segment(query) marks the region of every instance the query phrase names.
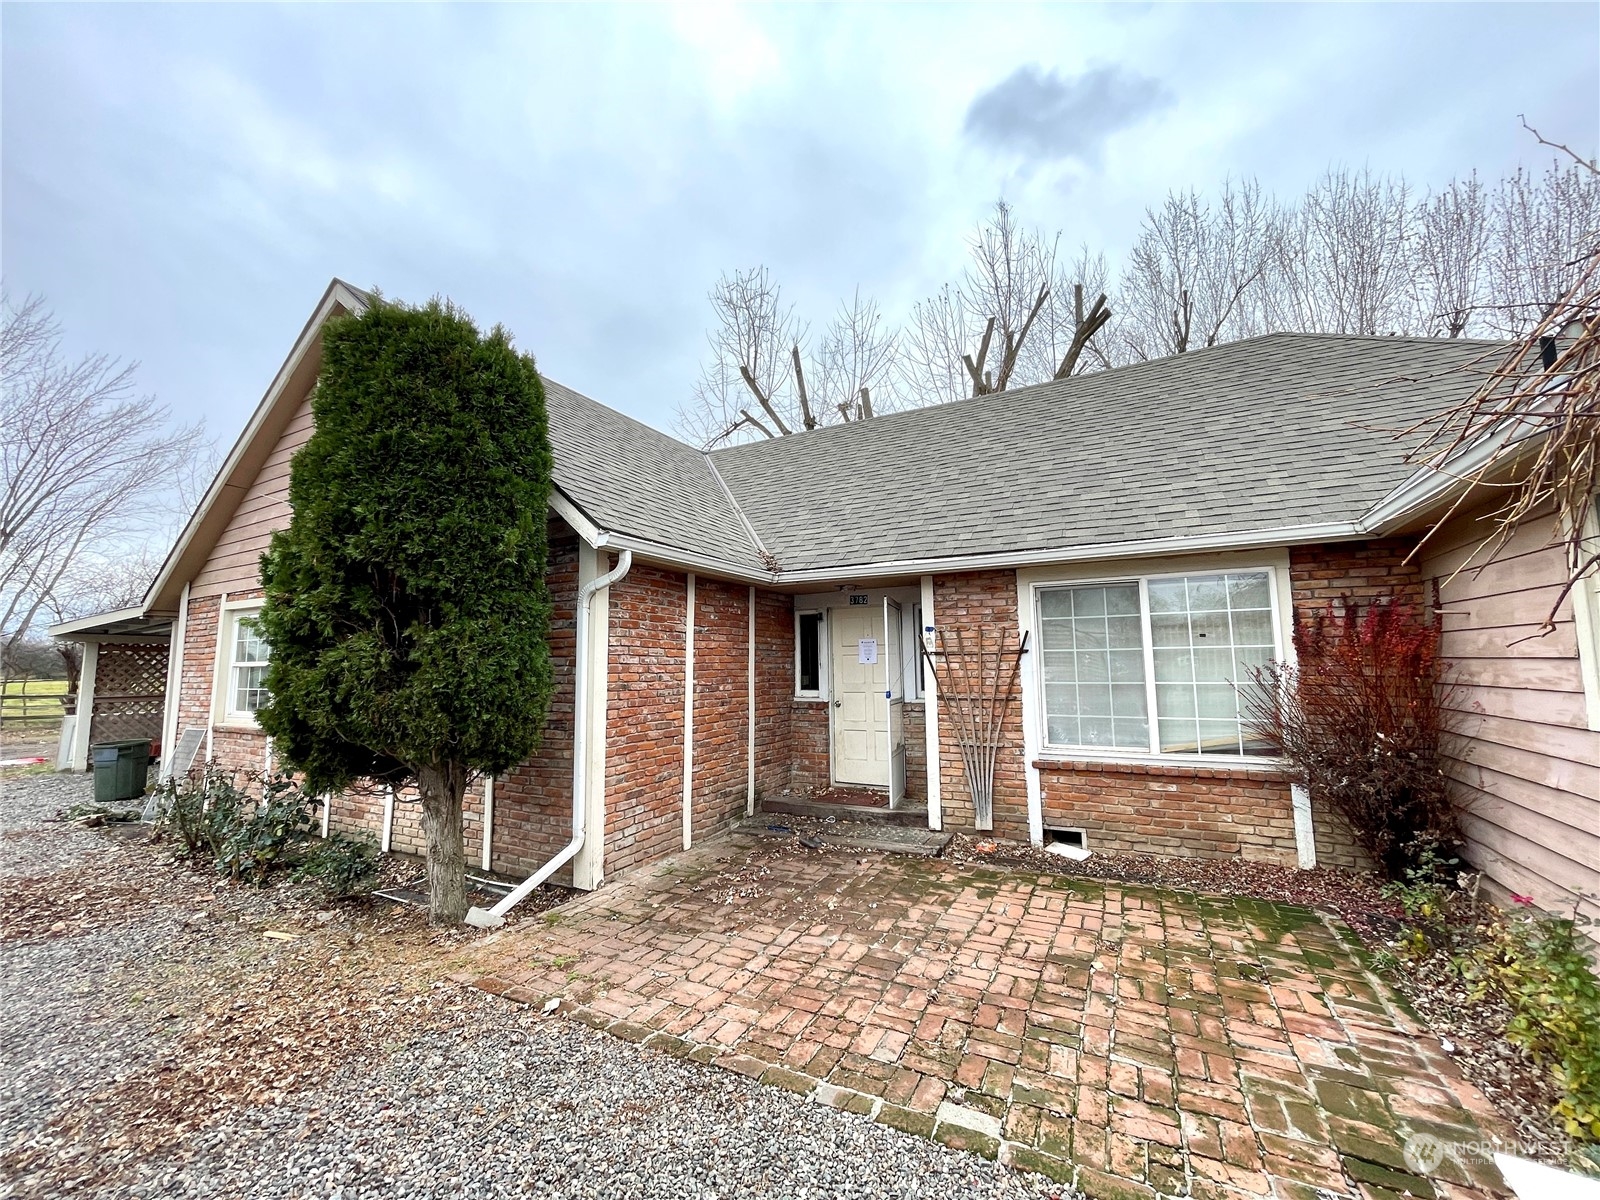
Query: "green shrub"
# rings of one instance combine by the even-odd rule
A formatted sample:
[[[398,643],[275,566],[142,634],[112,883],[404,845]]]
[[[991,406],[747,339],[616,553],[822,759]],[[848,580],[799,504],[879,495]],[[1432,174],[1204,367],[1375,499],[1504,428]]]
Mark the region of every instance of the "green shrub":
[[[245,786],[240,787],[239,774],[208,765],[198,778],[164,781],[157,790],[158,827],[178,837],[186,855],[205,858],[232,878],[264,883],[272,870],[291,861],[299,845],[313,832],[315,815],[322,800],[307,796],[291,776],[281,773],[266,777],[244,772]]]
[[[1600,984],[1596,981],[1593,948],[1572,919],[1532,913],[1509,916],[1498,913],[1478,928],[1479,940],[1462,960],[1462,972],[1473,982],[1475,998],[1498,995],[1513,1012],[1505,1031],[1507,1039],[1549,1069],[1564,1094],[1555,1111],[1570,1137],[1600,1142]]]
[[[329,899],[340,899],[366,894],[377,884],[379,872],[379,847],[369,838],[351,838],[336,834],[315,844],[304,857],[295,871],[295,880],[319,883]]]

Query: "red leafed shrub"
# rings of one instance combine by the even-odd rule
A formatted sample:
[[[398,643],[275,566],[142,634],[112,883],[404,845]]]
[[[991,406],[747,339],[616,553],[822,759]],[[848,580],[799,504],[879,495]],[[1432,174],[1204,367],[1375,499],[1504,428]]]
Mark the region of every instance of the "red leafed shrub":
[[[1296,618],[1294,637],[1296,663],[1274,663],[1254,671],[1255,687],[1243,689],[1248,719],[1296,771],[1314,799],[1346,817],[1356,840],[1391,879],[1403,879],[1423,861],[1440,862],[1459,842],[1457,815],[1443,770],[1442,744],[1449,731],[1448,691],[1439,654],[1439,628],[1403,604],[1376,602],[1361,610],[1346,596],[1341,611]]]

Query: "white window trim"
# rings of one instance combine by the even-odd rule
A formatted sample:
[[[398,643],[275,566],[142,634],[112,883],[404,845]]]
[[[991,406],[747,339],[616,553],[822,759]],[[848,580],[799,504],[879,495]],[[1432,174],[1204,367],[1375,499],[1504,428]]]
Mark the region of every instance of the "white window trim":
[[[264,604],[261,598],[224,602],[219,613],[214,696],[213,724],[219,727],[254,730],[260,727],[254,713],[234,711],[232,707],[234,662],[233,658],[238,622],[259,613]]]
[[[1291,639],[1289,621],[1292,605],[1286,555],[1276,561],[1259,558],[1173,562],[1156,571],[1148,561],[1119,571],[1030,571],[1018,592],[1027,599],[1023,626],[1029,633],[1032,663],[1024,665],[1031,718],[1028,729],[1031,755],[1042,761],[1091,761],[1136,765],[1278,768],[1283,760],[1277,756],[1161,752],[1155,749],[1159,726],[1153,690],[1153,647],[1149,626],[1147,583],[1158,580],[1209,574],[1261,572],[1268,576],[1275,661],[1284,661],[1290,654]],[[1146,690],[1152,749],[1145,751],[1123,748],[1077,747],[1049,744],[1044,682],[1039,593],[1050,588],[1119,584],[1139,584]]]
[[[793,660],[793,700],[814,703],[825,703],[829,693],[829,666],[830,652],[828,612],[825,608],[797,608],[794,613]],[[803,616],[818,616],[818,676],[819,688],[814,691],[802,690],[800,686],[801,672],[801,644],[800,640],[801,620]]]
[[[904,703],[922,706],[926,701],[924,667],[922,653],[924,633],[922,615],[922,604],[919,600],[904,608],[902,620],[902,659],[906,677],[904,683]]]
[[[1592,731],[1600,731],[1600,568],[1577,580],[1571,592],[1575,631],[1585,704],[1587,728]],[[1600,495],[1591,499],[1582,540],[1592,545],[1600,541]]]

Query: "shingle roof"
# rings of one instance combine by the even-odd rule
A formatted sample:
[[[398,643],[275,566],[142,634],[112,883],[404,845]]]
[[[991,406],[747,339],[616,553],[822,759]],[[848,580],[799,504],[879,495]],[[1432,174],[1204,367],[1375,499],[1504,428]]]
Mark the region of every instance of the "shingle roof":
[[[748,570],[764,571],[757,549],[726,488],[719,482],[704,453],[546,378],[545,385],[556,486],[600,528],[626,533],[666,547],[709,556]]]
[[[1028,551],[1355,521],[1413,472],[1395,433],[1471,392],[1495,343],[1333,335],[1276,334],[1047,384],[714,451],[711,458],[756,532],[785,572],[1005,551]]]

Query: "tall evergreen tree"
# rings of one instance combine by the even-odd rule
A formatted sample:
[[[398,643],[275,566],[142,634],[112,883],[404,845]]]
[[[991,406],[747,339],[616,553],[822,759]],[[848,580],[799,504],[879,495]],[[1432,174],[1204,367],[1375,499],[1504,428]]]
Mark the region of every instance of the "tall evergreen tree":
[[[551,462],[544,391],[531,356],[518,353],[500,327],[486,336],[447,302],[411,307],[378,299],[362,314],[330,321],[323,334],[323,367],[312,400],[315,432],[291,462],[291,524],[274,536],[261,564],[266,599],[259,625],[271,648],[267,701],[257,717],[283,759],[315,790],[333,792],[365,779],[398,786],[414,781],[422,800],[432,921],[458,923],[466,914],[463,793],[475,775],[505,771],[538,747],[552,685],[548,648],[547,515]]]

